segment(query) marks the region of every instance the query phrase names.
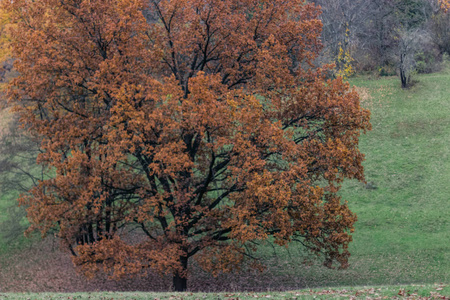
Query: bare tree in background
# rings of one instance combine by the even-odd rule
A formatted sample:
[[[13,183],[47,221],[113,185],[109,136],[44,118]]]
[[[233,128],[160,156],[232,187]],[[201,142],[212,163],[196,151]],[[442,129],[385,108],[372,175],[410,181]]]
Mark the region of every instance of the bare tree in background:
[[[402,88],[408,88],[411,84],[411,77],[416,67],[416,54],[420,51],[424,49],[425,45],[429,44],[430,40],[428,36],[426,31],[418,29],[414,29],[412,30],[404,30],[399,33],[398,60],[398,65],[399,73],[401,81]]]
[[[325,52],[329,53],[330,56],[335,57],[339,54],[339,45],[344,43],[348,39],[352,43],[356,42],[357,38],[356,37],[362,29],[361,24],[364,22],[362,13],[370,2],[362,0],[319,0],[315,2],[322,6],[322,13],[321,18],[323,25],[322,37],[325,42]],[[349,32],[349,36],[347,36],[347,29]]]

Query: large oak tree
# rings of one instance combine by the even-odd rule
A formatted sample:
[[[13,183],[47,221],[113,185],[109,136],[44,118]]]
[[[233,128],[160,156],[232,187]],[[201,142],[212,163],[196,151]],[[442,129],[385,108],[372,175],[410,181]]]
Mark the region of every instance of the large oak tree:
[[[215,274],[238,267],[245,257],[252,257],[253,242],[265,240],[282,246],[296,240],[315,253],[322,254],[328,267],[335,261],[345,267],[349,255],[348,246],[356,217],[337,194],[343,178],[363,179],[362,155],[358,149],[359,133],[370,128],[368,111],[361,108],[357,93],[340,79],[326,80],[330,66],[316,67],[314,61],[321,48],[319,38],[321,31],[318,8],[301,0],[38,0],[13,0],[5,4],[15,25],[11,30],[13,55],[19,76],[10,84],[9,95],[30,131],[43,139],[38,162],[47,166],[53,177],[42,182],[19,200],[27,207],[32,230],[37,229],[44,234],[53,228],[74,256],[74,261],[88,276],[102,270],[116,277],[144,272],[149,269],[172,274],[175,290],[185,290],[189,259],[195,258],[199,266]]]

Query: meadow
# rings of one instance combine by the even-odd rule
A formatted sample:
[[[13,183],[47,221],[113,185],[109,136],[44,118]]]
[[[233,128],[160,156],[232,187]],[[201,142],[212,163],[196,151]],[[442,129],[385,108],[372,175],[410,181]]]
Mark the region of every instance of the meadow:
[[[215,299],[223,297],[245,299],[245,293],[236,295],[236,291],[257,291],[298,290],[294,292],[250,294],[249,299],[256,295],[290,299],[294,298],[323,297],[317,292],[334,290],[327,298],[372,297],[420,297],[450,294],[450,254],[450,69],[446,68],[439,73],[415,76],[418,81],[411,89],[401,89],[398,77],[383,77],[379,78],[364,76],[354,78],[350,81],[360,92],[363,106],[371,110],[373,130],[361,137],[360,150],[367,155],[364,164],[367,184],[354,181],[346,181],[340,193],[359,217],[350,250],[350,266],[347,270],[328,269],[297,245],[292,245],[287,249],[276,249],[267,244],[260,247],[260,254],[268,263],[267,269],[261,273],[247,269],[235,274],[225,274],[215,278],[201,272],[192,275],[188,284],[193,291],[231,291],[235,294],[200,294],[177,296],[183,299]],[[49,250],[49,242],[29,241],[20,238],[14,244],[4,239],[0,241],[1,264],[0,279],[0,292],[75,291],[87,291],[111,287],[104,280],[98,283],[84,283],[84,279],[77,277],[78,286],[71,286],[67,279],[75,276],[68,260],[52,247],[52,251],[31,249],[35,247]],[[92,294],[90,299],[154,299],[179,299],[170,294]],[[140,286],[130,285],[124,289],[165,290],[170,284],[170,277],[154,281],[150,280]],[[0,298],[11,299],[63,299],[56,294],[34,298],[33,294],[0,294]],[[10,197],[3,196],[0,205],[0,220],[9,220],[5,208],[12,205]],[[34,277],[36,269],[46,269],[39,279]],[[63,261],[52,274],[52,261]],[[89,294],[77,294],[81,300]],[[152,288],[151,283],[162,282],[157,286]]]
[[[418,83],[410,89],[404,90],[399,87],[398,77],[391,77],[372,79],[361,77],[351,80],[362,96],[363,105],[371,110],[373,130],[361,138],[360,150],[367,155],[364,165],[367,184],[354,181],[346,182],[341,193],[344,199],[348,200],[350,207],[358,216],[353,242],[350,247],[350,267],[346,270],[326,270],[316,263],[310,267],[292,270],[293,274],[299,272],[303,274],[305,286],[333,286],[348,285],[421,283],[450,282],[450,122],[450,73],[447,69],[441,73],[417,76]]]

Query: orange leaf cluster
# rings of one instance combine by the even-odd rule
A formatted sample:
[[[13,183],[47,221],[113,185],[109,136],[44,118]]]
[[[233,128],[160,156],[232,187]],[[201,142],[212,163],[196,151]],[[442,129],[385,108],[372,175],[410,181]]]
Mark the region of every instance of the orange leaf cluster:
[[[266,1],[262,0],[14,0],[3,3],[13,22],[11,48],[19,75],[10,85],[9,96],[29,129],[43,139],[39,162],[48,166],[55,174],[20,199],[27,208],[32,230],[39,229],[44,234],[54,228],[75,256],[74,261],[89,276],[102,268],[117,277],[129,274],[140,274],[149,268],[174,275],[175,289],[185,290],[188,261],[193,256],[203,268],[214,273],[233,270],[256,248],[248,246],[249,242],[267,240],[283,246],[296,239],[314,252],[323,254],[329,267],[335,259],[345,267],[349,254],[347,249],[356,217],[336,194],[344,177],[363,180],[363,156],[358,149],[359,132],[370,129],[369,112],[360,107],[358,94],[340,79],[326,80],[331,66],[317,67],[314,62],[320,50],[321,23],[317,18],[320,9],[301,0]]]
[[[448,0],[439,0],[439,2],[441,6],[442,9],[443,7],[444,11],[448,12],[448,11],[450,7],[450,1]]]

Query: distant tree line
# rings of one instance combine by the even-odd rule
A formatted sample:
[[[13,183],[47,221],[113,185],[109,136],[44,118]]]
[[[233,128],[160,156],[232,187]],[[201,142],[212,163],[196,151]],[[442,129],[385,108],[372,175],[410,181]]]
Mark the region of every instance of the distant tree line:
[[[337,71],[342,73],[342,69],[360,71],[375,71],[382,76],[399,74],[404,88],[411,84],[411,76],[414,72],[421,73],[428,73],[438,70],[444,53],[450,53],[450,19],[438,0],[317,0],[316,3],[321,6],[323,11],[321,18],[324,25],[322,37],[325,46],[322,56],[323,61],[336,63]],[[351,60],[351,69],[344,64]]]

